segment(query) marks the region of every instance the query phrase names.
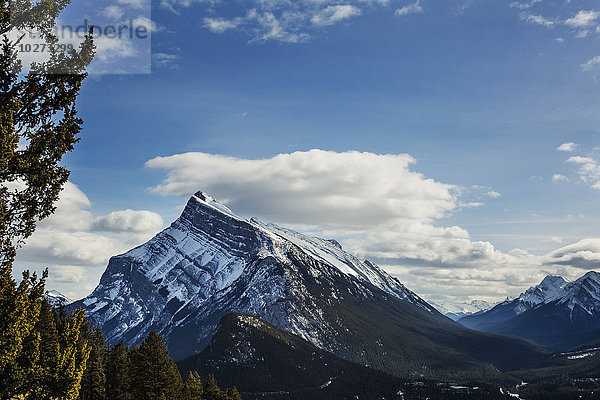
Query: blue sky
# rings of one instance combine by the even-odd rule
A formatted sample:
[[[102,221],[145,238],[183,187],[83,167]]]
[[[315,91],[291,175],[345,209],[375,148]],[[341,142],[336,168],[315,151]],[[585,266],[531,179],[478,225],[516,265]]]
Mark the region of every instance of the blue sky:
[[[68,225],[59,216],[42,224],[40,234],[59,233],[82,239],[65,248],[34,237],[20,255],[19,266],[50,266],[55,275],[48,285],[76,298],[88,294],[96,284],[109,256],[142,242],[177,217],[188,193],[204,188],[242,214],[341,239],[347,249],[379,262],[414,290],[432,299],[500,298],[516,294],[548,273],[561,273],[572,279],[595,267],[600,258],[598,195],[600,147],[600,6],[591,0],[513,2],[496,0],[348,1],[202,1],[163,0],[152,4],[153,33],[152,38],[152,74],[93,75],[86,81],[77,105],[86,124],[80,145],[64,161],[72,171],[70,194],[63,202],[65,218],[82,211],[83,226]],[[273,176],[256,168],[258,177],[249,177],[243,160],[271,160],[268,168],[300,168],[309,185],[315,171],[302,170],[304,164],[325,163],[333,186],[347,185],[357,194],[356,214],[396,194],[395,187],[408,186],[397,199],[411,211],[406,214],[381,206],[380,212],[390,211],[389,224],[356,219],[351,226],[321,194],[307,189],[304,205],[290,204],[294,188],[272,188]],[[322,223],[309,217],[317,206],[334,216]],[[371,195],[360,189],[367,176],[380,183]],[[382,155],[412,156],[410,162],[384,160]],[[288,162],[272,157],[300,152]],[[337,199],[347,205],[348,200],[340,188]],[[192,152],[186,157],[147,161]],[[99,244],[90,256],[89,241]],[[572,245],[558,255],[554,250]],[[135,2],[121,0],[116,7]],[[126,53],[117,62],[128,63]]]

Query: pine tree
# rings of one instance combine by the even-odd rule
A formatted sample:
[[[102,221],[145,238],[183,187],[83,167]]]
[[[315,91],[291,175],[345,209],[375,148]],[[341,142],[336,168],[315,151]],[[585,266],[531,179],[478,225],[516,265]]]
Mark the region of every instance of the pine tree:
[[[186,394],[185,400],[204,400],[203,393],[203,384],[201,379],[197,372],[190,372],[184,384],[185,392],[185,396]]]
[[[219,388],[215,379],[211,373],[205,380],[203,386],[203,395],[205,400],[226,400],[226,397],[223,392]]]
[[[72,314],[67,312],[62,308],[57,310],[45,300],[41,304],[41,309],[35,329],[35,333],[39,338],[37,362],[33,366],[34,372],[28,382],[26,391],[21,392],[22,398],[34,400],[51,400],[55,399],[74,400],[78,398],[82,376],[85,369],[89,351],[88,345],[80,335],[85,318],[83,311],[79,310]]]
[[[106,395],[108,400],[132,400],[131,376],[130,375],[132,371],[130,356],[130,351],[124,346],[123,342],[120,342],[111,349],[108,356],[106,379]]]
[[[58,390],[57,397],[66,400],[73,400],[77,399],[81,385],[82,376],[86,368],[86,364],[90,351],[90,347],[87,342],[82,336],[82,327],[86,322],[84,310],[79,309],[72,313],[61,307],[58,312],[59,316],[57,326],[61,348],[58,365],[59,372],[57,386]]]
[[[86,327],[87,334],[86,340],[91,349],[89,357],[86,364],[86,368],[83,375],[79,399],[84,400],[102,400],[106,399],[106,376],[105,372],[107,361],[107,350],[104,336],[99,328],[93,329]]]
[[[60,355],[60,348],[59,337],[56,325],[57,315],[53,307],[46,301],[42,301],[41,309],[38,322],[36,326],[36,330],[39,334],[40,339],[39,352],[36,375],[32,383],[32,392],[28,395],[33,398],[38,398],[42,400],[54,398],[55,393],[59,391],[58,386],[58,362]]]
[[[135,399],[160,400],[181,400],[183,385],[178,369],[172,359],[168,357],[168,351],[165,345],[164,339],[153,330],[149,335],[142,343],[139,348],[134,347],[131,357],[133,369],[132,378],[132,394]]]
[[[228,388],[226,391],[226,396],[228,400],[242,400],[242,398],[238,391],[236,387],[232,387],[234,388]]]
[[[24,273],[22,281],[17,285],[11,275],[11,269],[0,266],[0,399],[10,399],[29,390],[27,382],[35,373],[35,367],[37,363],[38,347],[40,338],[35,329],[41,306],[41,299],[44,293],[44,286],[47,272],[38,280],[35,274]]]

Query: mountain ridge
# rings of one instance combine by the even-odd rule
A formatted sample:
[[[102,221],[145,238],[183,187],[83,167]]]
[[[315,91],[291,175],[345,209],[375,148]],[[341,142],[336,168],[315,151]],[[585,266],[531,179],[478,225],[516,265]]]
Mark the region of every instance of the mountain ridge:
[[[600,274],[594,271],[590,271],[571,283],[563,278],[549,275],[540,284],[529,289],[516,299],[502,303],[484,313],[463,318],[458,321],[467,327],[493,333],[513,335],[531,340],[552,350],[566,350],[587,344],[597,339],[600,335]]]

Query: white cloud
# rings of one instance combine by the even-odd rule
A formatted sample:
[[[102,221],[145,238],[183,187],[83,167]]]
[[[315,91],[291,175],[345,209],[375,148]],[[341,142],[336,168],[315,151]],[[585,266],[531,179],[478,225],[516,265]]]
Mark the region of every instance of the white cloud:
[[[585,270],[594,269],[598,269],[600,258],[600,238],[587,238],[589,239],[584,239],[574,244],[569,245],[556,250],[548,254],[544,259],[544,263],[548,265],[564,265]]]
[[[582,40],[596,37],[590,34],[595,30],[599,32],[600,27],[597,23],[600,18],[600,11],[582,9],[576,5],[585,3],[580,0],[573,1],[572,4],[568,5],[570,18],[566,18],[562,16],[565,12],[565,7],[564,3],[558,2],[544,2],[542,7],[542,1],[533,0],[531,1],[519,1],[511,3],[511,7],[517,10],[519,18],[531,24],[559,30],[559,35],[552,39],[557,43],[565,43],[567,34]]]
[[[97,282],[110,257],[130,249],[149,239],[163,227],[163,220],[158,214],[148,211],[136,211],[130,210],[116,211],[104,216],[96,216],[90,211],[91,203],[86,195],[74,184],[67,182],[60,196],[55,214],[39,223],[36,231],[26,242],[25,246],[17,252],[16,269],[50,269],[49,287],[60,291],[74,298],[86,296]],[[81,285],[73,286],[74,281]]]
[[[154,67],[161,68],[174,69],[178,68],[177,60],[179,59],[179,56],[175,54],[171,54],[163,53],[159,52],[152,55],[152,59]]]
[[[424,12],[423,8],[421,5],[421,0],[416,0],[414,3],[410,4],[398,9],[395,11],[395,15],[399,16],[403,16],[413,14],[419,14]]]
[[[234,30],[238,30],[249,37],[249,42],[277,41],[287,43],[294,43],[305,42],[315,35],[322,33],[319,28],[328,27],[375,10],[389,7],[391,0],[300,0],[296,1],[284,0],[248,0],[239,4],[237,15],[232,15],[231,6],[227,6],[222,2],[210,0],[162,0],[162,6],[176,13],[193,4],[198,4],[206,10],[209,16],[203,19],[203,26],[212,32],[218,34]],[[415,12],[421,9],[420,0],[415,3],[406,7],[407,11]]]
[[[247,20],[255,22],[257,26],[254,37],[251,41],[267,41],[274,40],[289,43],[297,43],[305,41],[309,38],[309,34],[305,33],[297,33],[293,31],[299,27],[294,24],[299,20],[305,18],[299,14],[290,13],[279,18],[272,12],[266,12],[260,13],[255,10],[251,10],[247,16]]]
[[[574,17],[567,19],[564,23],[569,26],[577,28],[581,28],[586,27],[594,23],[600,16],[600,12],[594,11],[588,11],[580,10]]]
[[[139,17],[133,19],[132,22],[133,26],[137,28],[141,27],[145,28],[147,32],[155,33],[164,30],[164,27],[159,26],[156,22],[144,16],[137,16]]]
[[[422,221],[442,217],[457,207],[456,186],[439,183],[410,170],[410,165],[416,161],[408,155],[382,155],[354,152],[340,153],[317,150],[287,154],[281,154],[269,159],[249,160],[203,153],[188,153],[167,157],[159,157],[147,162],[146,167],[167,170],[167,177],[162,184],[152,190],[157,193],[187,196],[202,188],[218,198],[226,200],[235,209],[247,214],[261,216],[265,214],[265,206],[269,211],[269,216],[284,222],[326,225],[330,223],[336,225],[343,220],[347,227],[360,226],[367,222],[373,225],[392,218]],[[308,215],[306,205],[313,204]]]
[[[580,165],[578,172],[581,181],[590,185],[594,189],[600,190],[600,166],[596,160],[590,157],[577,156],[573,156],[566,160],[567,163],[570,163]]]
[[[532,0],[528,2],[522,2],[524,3],[519,2],[515,2],[511,3],[510,7],[517,8],[523,10],[528,9],[532,7],[537,3],[539,3],[543,0]]]
[[[118,20],[122,18],[124,14],[124,10],[121,7],[114,5],[106,7],[102,12],[102,15],[115,20]]]
[[[556,151],[567,152],[572,152],[576,150],[577,148],[577,144],[573,142],[566,142],[557,147]]]
[[[589,157],[577,156],[572,156],[566,161],[568,162],[578,164],[584,164],[595,163],[595,160]]]
[[[315,25],[320,26],[327,26],[332,25],[338,22],[361,14],[361,10],[355,6],[349,5],[337,5],[335,6],[330,6],[326,8],[321,10],[311,18],[311,22]]]
[[[554,174],[552,177],[552,182],[568,182],[569,180],[570,179],[566,176],[561,174]]]
[[[501,197],[501,194],[498,192],[491,190],[487,192],[486,195],[492,198],[497,198]]]
[[[554,25],[556,23],[555,22],[540,15],[535,15],[527,13],[520,13],[520,18],[530,23],[541,25],[546,27],[550,27]]]
[[[209,30],[214,33],[223,33],[228,30],[237,28],[242,22],[241,19],[232,20],[228,20],[221,18],[204,18],[204,22],[203,26]]]
[[[128,209],[126,210],[113,212],[107,215],[96,218],[93,223],[93,229],[100,231],[125,232],[155,232],[163,226],[163,220],[158,214],[148,211],[136,211]]]
[[[128,59],[138,56],[138,51],[136,45],[133,41],[124,39],[113,38],[105,36],[100,36],[93,39],[96,46],[96,57],[102,61],[107,63],[119,61],[123,59]]]
[[[597,57],[592,58],[582,65],[582,69],[585,71],[590,71],[596,69],[600,67],[600,56],[595,56]]]

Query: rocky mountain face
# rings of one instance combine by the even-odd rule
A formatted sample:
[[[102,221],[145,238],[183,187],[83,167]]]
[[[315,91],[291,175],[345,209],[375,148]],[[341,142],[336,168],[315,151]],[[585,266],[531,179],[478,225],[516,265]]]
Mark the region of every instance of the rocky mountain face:
[[[531,340],[552,350],[565,350],[584,345],[596,341],[600,338],[600,275],[596,272],[592,271],[573,282],[568,282],[560,277],[550,276],[545,278],[540,285],[531,288],[517,299],[500,304],[486,313],[461,319],[461,323],[484,331],[519,336]],[[508,318],[494,320],[500,313],[502,306],[510,305],[519,311],[521,306],[526,309]]]
[[[337,242],[307,236],[254,219],[245,220],[204,193],[199,192],[190,198],[181,216],[170,226],[148,242],[122,255],[112,258],[98,286],[90,296],[71,305],[86,309],[89,318],[100,327],[111,344],[123,340],[127,346],[139,342],[153,329],[165,337],[171,354],[177,361],[200,352],[208,345],[222,317],[230,311],[253,315],[280,329],[297,335],[317,347],[351,361],[399,375],[455,376],[458,372],[497,375],[497,369],[522,367],[546,356],[542,350],[521,341],[470,331],[443,316],[426,302],[371,262],[360,260],[343,250]]]

